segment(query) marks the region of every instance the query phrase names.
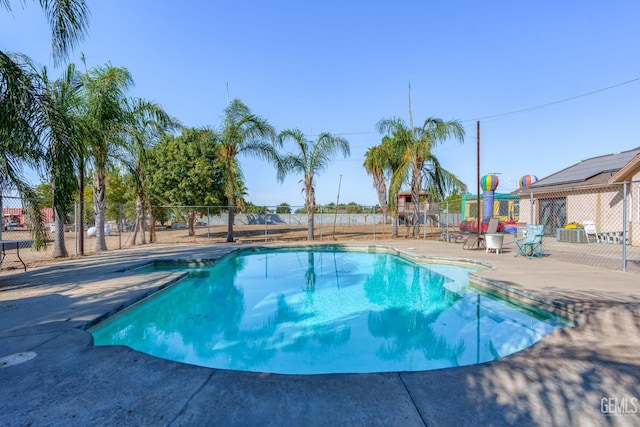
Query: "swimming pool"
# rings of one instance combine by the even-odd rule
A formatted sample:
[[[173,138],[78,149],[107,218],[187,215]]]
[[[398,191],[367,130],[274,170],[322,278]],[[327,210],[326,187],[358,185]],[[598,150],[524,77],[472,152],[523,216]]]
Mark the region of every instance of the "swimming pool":
[[[215,368],[288,374],[353,373],[427,370],[485,362],[513,353],[534,343],[557,327],[566,326],[566,322],[550,314],[511,305],[469,287],[468,273],[479,268],[458,265],[415,262],[402,256],[386,252],[344,250],[334,247],[303,248],[239,251],[202,268],[191,268],[185,279],[91,328],[95,345],[123,345],[165,359]],[[154,269],[185,268],[175,264],[157,264]]]

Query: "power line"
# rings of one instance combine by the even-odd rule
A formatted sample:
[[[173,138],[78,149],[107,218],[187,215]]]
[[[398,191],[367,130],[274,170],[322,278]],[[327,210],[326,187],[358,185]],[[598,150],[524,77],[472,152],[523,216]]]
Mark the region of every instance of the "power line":
[[[474,122],[481,120],[497,119],[513,115],[532,111],[567,102],[592,95],[619,87],[639,81],[640,77],[637,77],[632,79],[609,86],[581,94],[570,97],[541,104],[534,106],[503,113],[496,114],[470,119],[460,120],[461,123]],[[369,131],[364,131],[360,132],[349,132],[335,133],[332,135],[339,136],[368,135],[374,134],[379,135],[379,132]],[[320,136],[318,135],[307,135],[310,137]]]
[[[509,112],[497,114],[466,120],[462,120],[462,122],[469,122],[473,121],[493,119],[526,112],[544,108],[554,105],[570,101],[605,91],[625,85],[638,81],[640,77],[638,77],[633,79],[589,92],[567,98],[546,103]]]

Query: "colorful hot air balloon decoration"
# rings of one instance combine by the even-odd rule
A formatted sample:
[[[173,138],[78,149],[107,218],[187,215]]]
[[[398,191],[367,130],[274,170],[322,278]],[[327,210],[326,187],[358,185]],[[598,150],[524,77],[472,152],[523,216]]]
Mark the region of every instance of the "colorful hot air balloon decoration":
[[[525,175],[519,179],[519,186],[520,188],[529,186],[537,181],[539,179],[534,175]]]
[[[499,184],[498,176],[494,174],[487,174],[481,178],[480,184],[483,191],[483,220],[487,220],[493,216],[494,194],[495,190]]]

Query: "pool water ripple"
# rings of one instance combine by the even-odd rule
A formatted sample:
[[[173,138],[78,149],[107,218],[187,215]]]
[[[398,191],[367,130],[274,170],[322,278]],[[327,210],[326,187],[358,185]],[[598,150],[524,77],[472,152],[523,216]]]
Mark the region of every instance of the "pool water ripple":
[[[155,356],[186,363],[216,368],[291,374],[352,373],[426,370],[485,362],[510,354],[534,343],[556,328],[566,326],[566,322],[547,313],[518,308],[469,288],[468,273],[478,268],[443,264],[417,263],[394,254],[324,248],[320,249],[275,249],[241,252],[223,258],[213,266],[197,269],[198,273],[96,326],[91,330],[96,345],[124,345]]]

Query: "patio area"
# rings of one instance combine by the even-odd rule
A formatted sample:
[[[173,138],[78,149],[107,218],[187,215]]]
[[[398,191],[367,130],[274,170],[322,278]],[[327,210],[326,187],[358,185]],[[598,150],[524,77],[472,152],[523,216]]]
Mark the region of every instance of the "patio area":
[[[0,368],[0,425],[304,425],[395,425],[438,426],[457,425],[631,426],[640,424],[640,275],[560,261],[554,246],[553,256],[530,259],[515,256],[514,242],[505,242],[505,253],[497,254],[479,250],[463,251],[460,244],[419,240],[398,240],[363,243],[392,247],[412,255],[450,259],[465,258],[492,264],[492,268],[475,274],[471,279],[481,286],[492,286],[522,298],[548,305],[575,316],[577,327],[556,330],[532,347],[499,360],[478,365],[420,372],[323,375],[279,375],[209,369],[162,360],[122,347],[93,347],[91,335],[82,326],[154,291],[177,278],[175,271],[136,272],[125,269],[157,259],[213,259],[250,244],[155,245],[30,267],[27,272],[19,270],[0,271],[0,357],[21,352],[35,352],[38,356],[24,363]],[[582,245],[545,240],[545,245],[570,245],[566,253],[574,253]]]

